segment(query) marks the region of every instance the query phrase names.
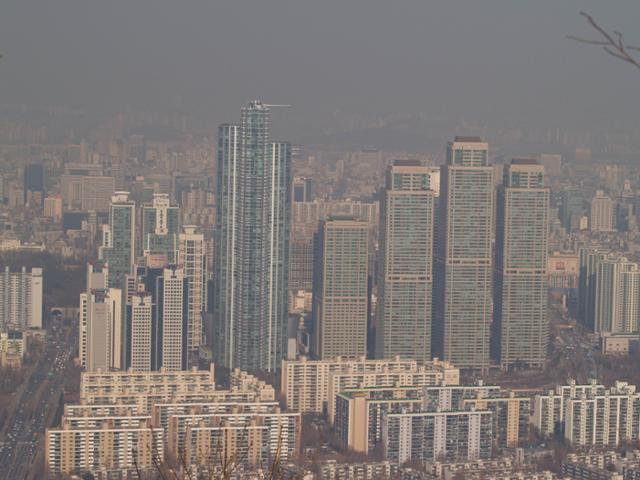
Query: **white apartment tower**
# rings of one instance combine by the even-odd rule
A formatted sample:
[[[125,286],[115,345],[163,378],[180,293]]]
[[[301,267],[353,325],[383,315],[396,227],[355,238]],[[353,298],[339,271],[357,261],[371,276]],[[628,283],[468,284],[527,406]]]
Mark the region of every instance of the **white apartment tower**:
[[[197,349],[204,341],[203,322],[203,314],[206,310],[207,306],[206,284],[207,274],[207,264],[206,260],[204,234],[196,232],[196,226],[184,226],[183,231],[179,236],[178,245],[178,264],[183,268],[185,276],[188,282],[188,327],[187,346],[189,350]]]
[[[32,328],[42,328],[43,288],[43,268],[32,268],[29,273],[25,266],[18,272],[11,272],[8,265],[0,276],[0,327],[8,327],[21,329]]]

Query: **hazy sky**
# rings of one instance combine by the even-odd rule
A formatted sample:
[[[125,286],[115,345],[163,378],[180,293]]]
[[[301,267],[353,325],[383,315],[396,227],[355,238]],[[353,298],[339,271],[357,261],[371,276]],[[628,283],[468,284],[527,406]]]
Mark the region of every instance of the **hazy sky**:
[[[605,125],[620,120],[638,122],[640,108],[640,71],[610,57],[597,49],[563,39],[566,34],[592,34],[578,13],[586,9],[608,27],[622,30],[632,43],[640,44],[640,1],[634,0],[101,0],[1,0],[0,17],[0,104],[71,105],[91,111],[116,110],[125,106],[160,111],[175,109],[220,120],[236,120],[240,105],[252,98],[294,105],[289,116],[295,119],[296,131],[318,128],[336,111],[369,113],[416,112],[449,116],[555,123],[588,122]]]

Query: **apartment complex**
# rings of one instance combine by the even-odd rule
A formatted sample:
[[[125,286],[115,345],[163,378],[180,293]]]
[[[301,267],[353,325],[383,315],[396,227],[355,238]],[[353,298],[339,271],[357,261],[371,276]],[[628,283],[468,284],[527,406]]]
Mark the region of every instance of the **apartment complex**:
[[[297,360],[286,360],[282,361],[281,392],[288,410],[304,413],[319,413],[330,411],[329,404],[333,404],[334,393],[339,393],[343,388],[363,386],[377,386],[412,385],[421,378],[424,384],[436,384],[454,385],[459,383],[459,370],[447,362],[436,360],[422,365],[414,360],[397,358],[391,359],[367,359],[363,357],[356,359],[337,358],[326,360],[313,360],[303,357]]]
[[[189,468],[197,468],[211,465],[213,458],[236,459],[242,468],[256,468],[269,464],[275,459],[286,461],[299,452],[301,419],[300,413],[285,413],[280,410],[273,388],[252,376],[238,370],[231,373],[232,387],[228,390],[216,390],[213,365],[212,364],[210,371],[152,372],[88,372],[81,375],[80,405],[65,405],[64,414],[60,427],[46,430],[46,463],[50,474],[68,474],[87,471],[95,473],[104,470],[124,471],[136,467],[143,472],[152,470],[155,462],[163,463],[165,451],[174,459],[183,454]]]

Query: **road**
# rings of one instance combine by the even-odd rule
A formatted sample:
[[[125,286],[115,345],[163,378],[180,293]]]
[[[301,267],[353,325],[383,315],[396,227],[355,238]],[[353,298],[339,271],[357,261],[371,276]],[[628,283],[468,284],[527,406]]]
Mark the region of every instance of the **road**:
[[[63,391],[65,374],[72,365],[73,359],[69,349],[69,337],[65,337],[68,331],[56,326],[49,330],[44,351],[37,365],[33,370],[22,391],[16,409],[8,419],[5,430],[4,445],[0,447],[0,480],[22,480],[34,478],[31,471],[39,454],[44,453],[44,432],[53,417]]]

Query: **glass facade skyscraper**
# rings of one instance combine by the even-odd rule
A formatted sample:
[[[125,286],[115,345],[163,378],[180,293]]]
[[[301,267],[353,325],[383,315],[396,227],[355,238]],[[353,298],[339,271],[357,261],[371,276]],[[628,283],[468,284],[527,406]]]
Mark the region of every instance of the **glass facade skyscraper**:
[[[285,351],[287,332],[287,276],[289,228],[291,203],[291,151],[289,143],[271,143],[269,133],[269,106],[254,100],[242,110],[240,125],[223,125],[219,128],[217,182],[217,221],[214,235],[215,253],[214,332],[214,356],[217,362],[231,368],[273,371],[277,369]]]
[[[129,199],[129,192],[116,192],[112,199],[109,212],[109,224],[103,226],[103,241],[100,250],[100,259],[107,263],[109,268],[108,288],[118,288],[124,291],[125,283],[125,276],[130,273],[135,257],[135,202]]]
[[[488,144],[475,137],[456,137],[454,142],[449,143],[447,151],[447,163],[441,169],[440,215],[438,232],[439,236],[435,270],[437,288],[434,315],[434,353],[461,368],[488,368],[490,358],[490,336],[492,293],[492,233],[494,209],[493,169],[488,160]]]
[[[519,367],[542,367],[547,357],[549,334],[547,306],[548,284],[547,278],[549,190],[544,187],[544,167],[535,160],[515,159],[510,164],[504,166],[503,183],[498,191],[496,234],[496,262],[494,292],[494,331],[492,336],[494,359],[506,368]]]
[[[172,264],[176,262],[178,246],[177,241],[181,228],[180,209],[176,206],[171,206],[168,194],[154,194],[152,205],[144,205],[142,208],[142,230],[141,235],[142,239],[141,252],[144,256],[151,255],[166,255],[166,259],[167,263]]]
[[[434,193],[431,187],[430,169],[414,161],[402,160],[389,167],[381,205],[380,226],[380,264],[378,270],[378,302],[376,316],[375,341],[376,358],[392,358],[398,355],[404,358],[412,358],[423,362],[431,359],[432,297],[432,269],[434,210]]]

